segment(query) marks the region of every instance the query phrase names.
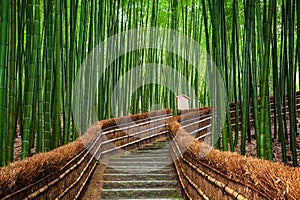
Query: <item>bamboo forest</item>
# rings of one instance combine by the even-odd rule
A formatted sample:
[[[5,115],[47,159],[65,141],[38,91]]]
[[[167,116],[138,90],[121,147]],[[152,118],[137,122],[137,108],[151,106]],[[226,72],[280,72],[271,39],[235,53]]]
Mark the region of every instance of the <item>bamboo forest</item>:
[[[0,199],[99,199],[154,199],[300,199],[300,46],[300,0],[0,0]],[[165,151],[159,153],[144,166],[129,156],[144,152],[162,147],[168,148],[167,154],[173,162],[163,164],[165,168],[158,166]],[[174,172],[172,180],[144,177],[145,171],[136,179],[141,169],[158,169],[158,174]],[[116,169],[130,171],[128,177]],[[161,185],[151,189],[153,183]],[[145,153],[148,159],[154,155]]]

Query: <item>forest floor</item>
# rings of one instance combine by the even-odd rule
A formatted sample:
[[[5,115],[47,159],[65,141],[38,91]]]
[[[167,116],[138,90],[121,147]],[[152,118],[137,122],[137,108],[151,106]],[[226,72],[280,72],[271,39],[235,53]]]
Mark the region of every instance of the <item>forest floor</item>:
[[[14,141],[14,161],[16,161],[21,160],[22,144],[22,140],[20,135],[17,135],[17,136]]]
[[[281,143],[278,139],[278,135],[277,138],[274,138],[274,125],[272,125],[272,139],[273,161],[276,162],[282,162],[282,156]],[[250,143],[247,139],[246,142],[246,156],[257,157],[257,146],[256,142],[254,129],[252,127],[251,132],[251,141]],[[300,124],[298,124],[298,128],[297,130],[298,132],[296,140],[297,140],[297,144],[296,148],[297,154],[298,163],[300,164]],[[286,140],[286,149],[287,155],[288,165],[292,166],[292,152],[290,149],[290,145],[289,140]],[[238,145],[235,147],[235,151],[239,153],[240,153],[241,147],[241,131],[239,131]],[[289,127],[289,123],[288,126],[286,127]]]
[[[14,161],[17,161],[21,160],[22,146],[22,140],[21,135],[17,135],[14,141]],[[31,151],[31,155],[28,156],[31,156],[35,154],[35,148],[32,148]]]
[[[22,138],[20,132],[20,125],[18,121],[17,125],[16,134],[14,141],[14,150],[13,154],[14,158],[13,161],[17,161],[21,160],[22,148]],[[35,147],[31,149],[31,154],[28,156],[31,156],[35,154]]]

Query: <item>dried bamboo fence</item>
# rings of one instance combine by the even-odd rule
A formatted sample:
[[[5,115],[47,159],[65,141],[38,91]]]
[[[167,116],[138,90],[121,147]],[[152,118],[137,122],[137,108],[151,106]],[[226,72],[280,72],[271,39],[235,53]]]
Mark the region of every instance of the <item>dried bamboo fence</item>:
[[[218,151],[200,141],[210,134],[211,124],[211,108],[207,107],[196,110],[188,111],[181,115],[168,119],[171,141],[171,153],[180,184],[187,199],[237,199],[241,200],[250,199],[300,199],[300,168],[296,168],[283,165],[282,163],[278,163],[242,156],[236,153]],[[297,112],[299,116],[300,110],[300,97],[298,93],[297,98]],[[233,108],[235,104],[231,104],[231,112],[232,122],[235,122]],[[271,108],[273,108],[273,100],[271,97]],[[235,129],[235,123],[231,124]]]
[[[21,161],[15,162],[7,166],[0,169],[0,199],[14,199],[18,200],[23,199],[76,199],[80,198],[88,181],[97,165],[99,159],[104,159],[109,156],[116,154],[123,151],[136,148],[143,144],[151,143],[157,138],[168,135],[166,120],[171,116],[172,110],[163,110],[142,114],[100,121],[92,125],[82,137],[71,143],[46,153],[39,154]]]

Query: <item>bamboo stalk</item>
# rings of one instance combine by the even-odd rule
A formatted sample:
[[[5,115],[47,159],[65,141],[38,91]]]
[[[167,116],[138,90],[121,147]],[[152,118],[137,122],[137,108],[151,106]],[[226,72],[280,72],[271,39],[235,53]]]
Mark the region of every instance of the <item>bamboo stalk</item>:
[[[16,6],[16,2],[17,1],[14,0],[10,1],[10,14],[11,18],[10,27],[10,37],[9,58],[9,70],[8,68],[9,74],[9,95],[8,120],[9,124],[8,125],[8,137],[6,149],[6,164],[7,164],[13,161],[13,147],[15,135],[16,125],[16,109],[17,89],[16,85],[17,87],[16,79],[17,81],[16,51],[16,47],[17,43],[16,38]]]
[[[5,165],[6,155],[6,149],[7,134],[7,130],[5,130],[5,122],[7,122],[6,103],[5,105],[6,101],[5,99],[7,96],[6,83],[7,63],[8,42],[9,20],[9,2],[8,0],[4,0],[1,4],[0,29],[0,34],[1,32],[0,39],[0,127],[0,166],[4,166]]]

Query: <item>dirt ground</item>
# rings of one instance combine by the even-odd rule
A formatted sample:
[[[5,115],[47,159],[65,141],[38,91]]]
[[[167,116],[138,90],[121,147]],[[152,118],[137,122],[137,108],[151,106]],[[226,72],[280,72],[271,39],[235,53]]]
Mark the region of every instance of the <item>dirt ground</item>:
[[[282,162],[282,156],[281,143],[278,139],[274,139],[274,124],[272,127],[272,138],[273,161],[276,162]],[[246,143],[246,156],[257,157],[257,148],[254,129],[252,129],[251,132],[251,140],[250,144],[247,139]],[[292,165],[292,153],[290,149],[290,147],[289,140],[286,140],[286,145],[287,155],[288,165]],[[297,153],[298,162],[300,165],[300,124],[298,124],[298,128],[297,145],[296,149]],[[239,135],[238,144],[236,148],[235,149],[236,152],[240,153],[241,137],[241,131],[239,131]]]
[[[17,135],[17,136],[14,141],[14,161],[18,161],[21,160],[22,146],[22,140],[20,135]],[[35,151],[35,148],[32,148],[31,151],[31,156],[34,155]]]

